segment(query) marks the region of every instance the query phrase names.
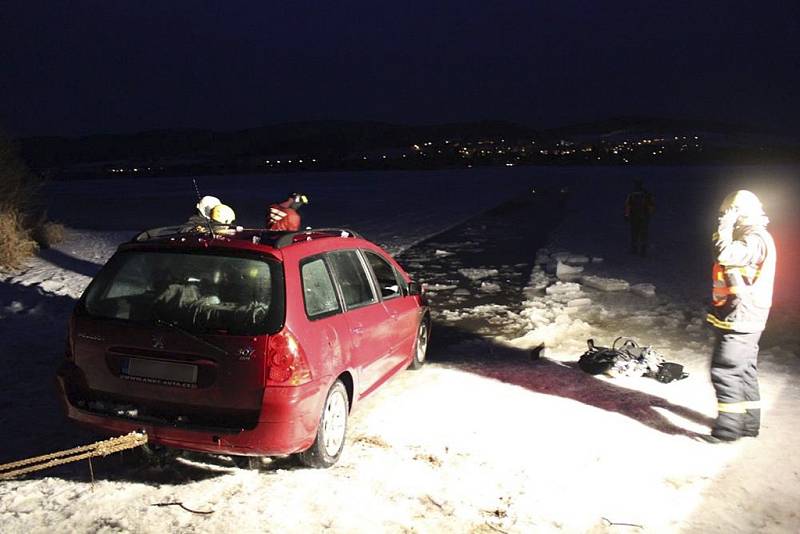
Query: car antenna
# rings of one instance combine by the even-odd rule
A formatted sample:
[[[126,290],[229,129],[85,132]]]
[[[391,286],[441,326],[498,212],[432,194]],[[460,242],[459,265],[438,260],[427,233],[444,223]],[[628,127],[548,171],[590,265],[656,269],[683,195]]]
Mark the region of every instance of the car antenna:
[[[197,183],[196,178],[193,177],[192,179],[197,198],[199,204],[201,200],[201,195],[199,191],[199,188]],[[206,220],[210,234],[214,240],[216,237],[214,233],[210,219],[205,217],[205,215],[201,213],[201,214]]]

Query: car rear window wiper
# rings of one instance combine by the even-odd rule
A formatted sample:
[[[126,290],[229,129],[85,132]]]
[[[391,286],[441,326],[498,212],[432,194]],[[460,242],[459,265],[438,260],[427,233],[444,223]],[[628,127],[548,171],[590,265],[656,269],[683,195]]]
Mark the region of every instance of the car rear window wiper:
[[[182,327],[176,322],[166,320],[157,316],[152,320],[155,325],[166,327],[181,333],[186,336],[191,338],[229,357],[229,353],[224,349],[215,344],[208,341],[188,330]]]

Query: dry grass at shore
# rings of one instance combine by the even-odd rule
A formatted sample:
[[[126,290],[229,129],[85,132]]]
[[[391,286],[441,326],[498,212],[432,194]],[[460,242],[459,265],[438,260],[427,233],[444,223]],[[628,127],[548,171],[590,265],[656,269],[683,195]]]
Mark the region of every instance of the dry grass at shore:
[[[37,210],[36,199],[40,181],[25,165],[19,158],[12,143],[0,134],[0,268],[18,268],[24,260],[35,252],[37,245],[31,232],[34,227],[40,232],[43,239],[48,238],[58,239],[58,229],[47,228],[43,217],[34,215]],[[60,233],[63,240],[63,227]]]
[[[44,221],[33,228],[31,235],[32,239],[36,242],[39,247],[44,249],[49,248],[53,245],[63,242],[65,237],[65,230],[63,225],[49,221]]]
[[[22,224],[22,218],[16,210],[10,209],[0,212],[0,268],[4,268],[15,269],[20,267],[24,261],[36,251],[37,247],[36,242],[29,237],[29,232],[25,230]]]

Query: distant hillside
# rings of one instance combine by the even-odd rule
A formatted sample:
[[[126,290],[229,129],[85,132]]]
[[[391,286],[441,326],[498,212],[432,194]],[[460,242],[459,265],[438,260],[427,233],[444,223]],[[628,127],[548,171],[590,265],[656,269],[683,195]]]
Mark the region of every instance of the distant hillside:
[[[632,117],[617,117],[604,120],[576,124],[545,130],[542,134],[549,138],[563,137],[567,138],[588,136],[597,138],[646,133],[654,134],[699,133],[739,137],[744,136],[776,139],[786,137],[767,130],[746,125],[701,120],[648,117]]]
[[[22,157],[34,168],[63,167],[92,163],[129,160],[144,161],[160,161],[171,159],[213,158],[223,160],[286,153],[311,153],[326,157],[340,157],[358,151],[403,147],[428,141],[437,141],[450,138],[471,141],[487,138],[531,139],[538,134],[530,128],[509,122],[495,121],[415,126],[373,122],[333,121],[283,123],[236,131],[223,132],[197,129],[159,130],[130,134],[94,135],[80,138],[50,137],[23,138],[18,140]]]
[[[622,117],[541,131],[512,122],[492,121],[427,125],[407,125],[378,122],[335,121],[290,122],[234,131],[218,131],[198,129],[156,130],[130,134],[98,135],[77,138],[55,137],[37,137],[18,140],[21,155],[32,169],[42,176],[59,179],[101,178],[111,176],[163,176],[333,170],[411,170],[498,165],[555,164],[690,164],[776,162],[800,161],[800,141],[743,126],[695,120],[631,117]]]

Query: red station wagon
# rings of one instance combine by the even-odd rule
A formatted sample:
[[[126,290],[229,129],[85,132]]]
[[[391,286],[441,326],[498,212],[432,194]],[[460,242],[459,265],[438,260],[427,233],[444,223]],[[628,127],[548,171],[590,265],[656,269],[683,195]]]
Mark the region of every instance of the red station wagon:
[[[70,320],[66,359],[57,376],[68,418],[105,434],[118,434],[144,429],[151,443],[168,448],[232,455],[239,465],[259,456],[280,456],[298,453],[302,463],[314,467],[329,467],[339,459],[344,443],[348,414],[357,403],[402,369],[423,366],[430,329],[430,314],[419,287],[386,251],[348,230],[322,229],[288,233],[238,229],[216,234],[176,233],[174,228],[144,232],[128,243],[122,245],[85,290]]]

